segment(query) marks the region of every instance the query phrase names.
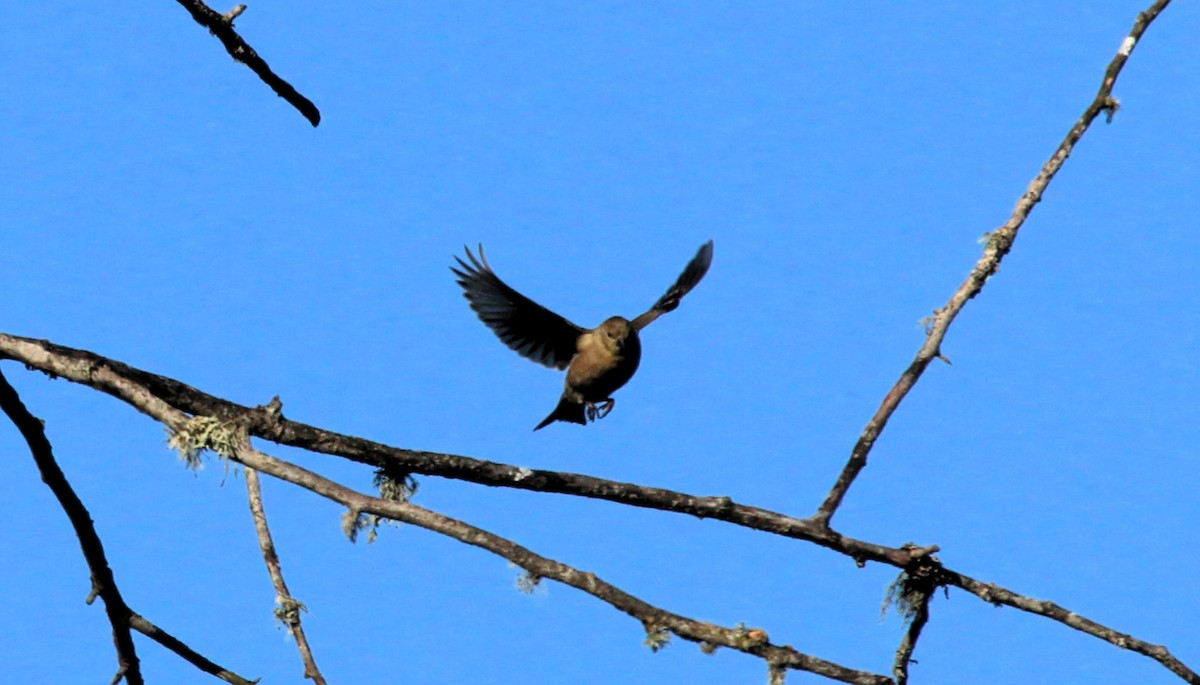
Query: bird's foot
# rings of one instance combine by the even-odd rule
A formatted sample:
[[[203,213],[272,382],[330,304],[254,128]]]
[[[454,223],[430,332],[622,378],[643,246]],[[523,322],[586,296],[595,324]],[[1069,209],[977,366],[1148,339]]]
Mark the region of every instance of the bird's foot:
[[[615,400],[611,398],[607,398],[598,404],[593,402],[587,402],[585,405],[585,412],[588,421],[594,421],[606,417],[611,411],[615,405]]]

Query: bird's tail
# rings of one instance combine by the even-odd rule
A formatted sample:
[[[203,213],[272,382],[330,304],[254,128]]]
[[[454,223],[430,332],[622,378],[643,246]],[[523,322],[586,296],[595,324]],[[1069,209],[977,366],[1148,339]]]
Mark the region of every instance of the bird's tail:
[[[554,410],[540,423],[534,429],[535,431],[543,428],[555,421],[561,421],[574,423],[582,425],[586,425],[585,406],[580,403],[571,402],[567,397],[562,397]]]

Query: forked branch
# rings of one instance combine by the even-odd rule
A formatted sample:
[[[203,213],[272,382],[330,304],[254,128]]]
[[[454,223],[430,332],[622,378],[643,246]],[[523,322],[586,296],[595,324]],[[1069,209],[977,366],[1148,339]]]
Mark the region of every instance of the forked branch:
[[[81,549],[91,572],[92,595],[103,599],[107,616],[112,629],[118,664],[117,679],[124,678],[129,685],[143,685],[144,681],[129,624],[132,613],[119,591],[101,541],[88,511],[73,489],[55,460],[52,447],[45,433],[43,423],[26,408],[16,391],[0,372],[0,407],[19,430],[28,445],[43,480],[58,500],[79,538]]]
[[[90,352],[0,333],[0,359],[13,359],[54,376],[81,383],[119,399],[161,422],[165,407],[183,418],[190,414],[221,417],[222,421],[235,423],[248,434],[368,464],[394,466],[397,471],[433,474],[496,486],[590,497],[647,508],[718,519],[740,526],[812,542],[854,559],[859,565],[873,560],[906,570],[915,563],[926,563],[938,547],[907,545],[894,548],[846,537],[831,528],[764,509],[738,504],[726,497],[701,497],[680,492],[565,473],[535,470],[452,455],[405,450],[324,430],[283,418],[280,412],[267,407],[249,408],[209,395],[178,381],[149,373]],[[947,569],[938,564],[940,584],[956,586],[988,602],[1002,604],[1040,615],[1115,644],[1112,635],[1123,635],[1121,646],[1151,657],[1191,683],[1200,684],[1200,678],[1171,655],[1167,648],[1141,641],[1067,611],[1040,611],[1043,603]],[[392,514],[361,508],[365,512],[396,519]],[[205,412],[190,412],[180,407],[205,408]]]
[[[92,597],[98,596],[104,600],[107,615],[112,626],[118,658],[118,670],[114,681],[124,680],[131,685],[139,685],[143,680],[130,629],[136,630],[175,653],[202,671],[234,685],[254,685],[251,681],[210,661],[169,633],[130,609],[119,592],[100,539],[89,513],[70,485],[54,458],[52,447],[45,433],[43,424],[24,405],[16,391],[0,372],[0,407],[22,434],[29,446],[43,479],[59,501],[77,534],[86,560],[92,573]]]

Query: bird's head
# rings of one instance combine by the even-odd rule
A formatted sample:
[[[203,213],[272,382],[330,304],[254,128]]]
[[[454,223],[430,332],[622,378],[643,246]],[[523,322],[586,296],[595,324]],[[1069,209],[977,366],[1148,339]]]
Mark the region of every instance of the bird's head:
[[[615,316],[608,319],[601,324],[598,330],[606,347],[613,349],[618,350],[623,348],[627,339],[633,332],[630,321],[622,317]]]

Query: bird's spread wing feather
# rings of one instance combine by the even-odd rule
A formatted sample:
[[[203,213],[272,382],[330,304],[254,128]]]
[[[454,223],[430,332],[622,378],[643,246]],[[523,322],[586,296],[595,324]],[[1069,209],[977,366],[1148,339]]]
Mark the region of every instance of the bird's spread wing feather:
[[[456,256],[459,268],[451,267],[472,308],[483,322],[509,347],[528,359],[559,370],[567,368],[576,351],[576,340],[585,330],[524,296],[503,282],[491,269],[480,244],[478,258],[467,248],[468,263]]]
[[[632,322],[633,329],[640,331],[660,316],[677,308],[681,299],[696,286],[706,274],[711,264],[713,256],[713,241],[710,240],[699,248],[698,252],[688,264],[677,280],[659,300],[646,312],[635,318]]]

